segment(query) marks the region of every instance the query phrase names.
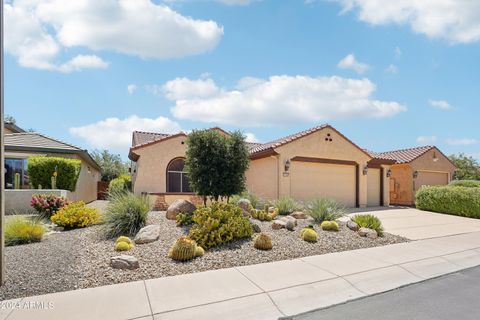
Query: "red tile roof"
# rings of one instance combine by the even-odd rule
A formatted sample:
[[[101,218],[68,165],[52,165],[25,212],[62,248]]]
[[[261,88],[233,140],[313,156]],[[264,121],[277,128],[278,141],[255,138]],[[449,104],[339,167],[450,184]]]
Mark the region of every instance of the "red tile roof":
[[[408,163],[416,159],[435,147],[433,146],[420,146],[422,147],[417,147],[405,149],[391,151],[378,153],[370,152],[369,153],[376,158],[382,159],[386,159],[395,160],[399,164]]]
[[[151,132],[138,131],[134,131],[133,133],[132,140],[132,147],[134,147],[158,140],[160,140],[166,137],[170,136],[170,134],[157,133]]]

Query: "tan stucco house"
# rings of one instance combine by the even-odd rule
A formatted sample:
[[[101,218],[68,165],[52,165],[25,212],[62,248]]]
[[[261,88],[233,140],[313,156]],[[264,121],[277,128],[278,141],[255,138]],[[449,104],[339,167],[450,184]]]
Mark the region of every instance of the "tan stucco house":
[[[264,198],[273,200],[283,196],[289,196],[299,200],[303,200],[318,196],[334,198],[350,207],[359,207],[389,205],[390,201],[387,173],[396,161],[388,158],[373,155],[359,147],[330,125],[322,125],[264,144],[248,143],[251,161],[246,176],[247,189]],[[128,155],[132,162],[133,187],[136,194],[150,194],[157,208],[163,208],[178,198],[188,198],[195,201],[200,201],[190,190],[188,184],[188,175],[184,170],[187,133],[165,134],[135,131],[132,138],[132,146]],[[228,134],[218,128],[212,128],[216,130]]]
[[[39,133],[27,132],[12,123],[5,123],[5,133],[4,137],[5,145],[5,189],[13,189],[13,180],[16,173],[20,173],[20,183],[22,189],[29,189],[28,173],[27,166],[29,156],[53,156],[58,157],[73,158],[81,160],[81,169],[75,192],[69,193],[70,200],[82,200],[88,203],[97,199],[97,182],[101,179],[100,168],[87,151],[77,147],[55,139],[51,138]]]

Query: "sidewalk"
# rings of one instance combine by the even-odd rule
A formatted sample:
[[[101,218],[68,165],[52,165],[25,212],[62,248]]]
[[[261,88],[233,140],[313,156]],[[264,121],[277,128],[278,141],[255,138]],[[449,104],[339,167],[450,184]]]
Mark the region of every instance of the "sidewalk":
[[[11,309],[8,301],[4,302],[0,311],[0,320],[35,319],[103,320],[112,319],[197,319],[275,319],[308,311],[396,288],[470,267],[480,265],[480,232],[471,233],[365,249],[308,257],[299,259],[197,273],[52,294],[15,300],[23,307],[30,305],[31,309]],[[47,309],[41,310],[32,308],[43,305]],[[53,308],[48,310],[49,302]]]

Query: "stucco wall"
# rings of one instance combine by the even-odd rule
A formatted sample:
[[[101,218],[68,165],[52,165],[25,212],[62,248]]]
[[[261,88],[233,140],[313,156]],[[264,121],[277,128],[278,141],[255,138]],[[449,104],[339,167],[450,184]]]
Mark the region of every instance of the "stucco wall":
[[[277,165],[278,163],[278,157],[268,157],[260,159],[250,161],[250,166],[246,173],[246,186],[248,190],[261,197],[267,199],[272,200],[277,198],[278,194],[278,179],[277,175],[278,171]]]
[[[434,148],[415,160],[410,163],[411,166],[414,171],[418,171],[422,170],[443,172],[447,172],[452,176],[455,170],[455,166],[441,153],[436,149]],[[437,161],[434,161],[434,154],[436,155]]]
[[[179,136],[174,138],[165,140],[163,142],[150,145],[139,149],[135,151],[140,157],[137,162],[136,168],[136,172],[133,183],[134,185],[134,191],[137,195],[143,192],[150,193],[166,193],[166,169],[169,162],[175,158],[180,157],[185,157],[186,149],[185,136]]]
[[[291,196],[291,175],[283,176],[284,166],[286,160],[296,156],[320,158],[353,161],[359,163],[359,203],[361,207],[365,207],[367,203],[367,177],[362,172],[363,168],[371,158],[339,134],[334,129],[326,128],[275,149],[280,154],[279,158],[280,162],[278,174],[279,176],[279,192],[280,196]],[[305,185],[312,182],[305,178]],[[325,141],[327,137],[333,141]]]
[[[13,131],[5,127],[4,130],[4,134],[10,134],[15,133]]]

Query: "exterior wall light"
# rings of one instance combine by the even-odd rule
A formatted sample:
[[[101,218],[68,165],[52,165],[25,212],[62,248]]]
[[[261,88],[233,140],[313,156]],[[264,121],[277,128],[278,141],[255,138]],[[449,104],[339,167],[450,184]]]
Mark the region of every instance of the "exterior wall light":
[[[392,174],[392,173],[391,169],[388,169],[386,175],[389,179],[390,178]]]
[[[284,169],[285,172],[288,172],[290,168],[291,163],[290,160],[291,159],[287,159],[285,162]]]
[[[367,175],[368,171],[368,167],[366,164],[363,169],[363,175]]]
[[[415,180],[418,176],[418,171],[414,171],[413,173],[413,177]]]

